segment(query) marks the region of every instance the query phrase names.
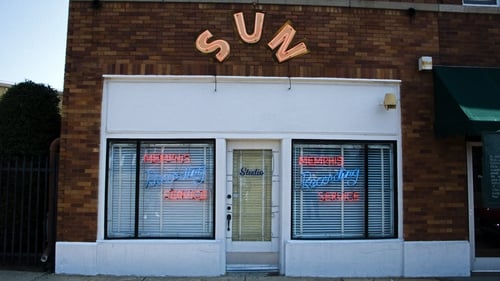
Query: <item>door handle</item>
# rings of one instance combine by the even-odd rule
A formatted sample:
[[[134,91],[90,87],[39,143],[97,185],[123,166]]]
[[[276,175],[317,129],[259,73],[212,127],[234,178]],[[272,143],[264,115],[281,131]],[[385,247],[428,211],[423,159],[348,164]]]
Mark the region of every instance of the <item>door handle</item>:
[[[232,217],[231,214],[227,214],[226,218],[227,220],[227,231],[230,231],[230,222]]]

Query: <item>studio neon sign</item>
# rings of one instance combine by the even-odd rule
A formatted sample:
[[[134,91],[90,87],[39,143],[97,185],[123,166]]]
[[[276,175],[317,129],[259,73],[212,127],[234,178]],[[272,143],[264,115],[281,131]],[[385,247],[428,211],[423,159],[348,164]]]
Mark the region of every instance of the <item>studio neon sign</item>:
[[[301,41],[291,48],[290,46],[295,36],[296,32],[290,21],[286,21],[267,44],[268,47],[273,51],[277,49],[275,56],[277,60],[281,63],[298,56],[306,54],[309,52],[305,43]],[[225,40],[219,39],[208,42],[214,35],[208,30],[204,30],[197,38],[195,44],[197,49],[203,53],[208,54],[216,52],[215,57],[219,62],[223,62],[229,56],[231,48],[229,43]],[[247,44],[255,44],[259,42],[261,38],[263,30],[265,14],[261,12],[255,12],[255,18],[254,29],[252,34],[247,33],[243,12],[239,12],[234,14],[233,15],[234,23],[240,39]]]

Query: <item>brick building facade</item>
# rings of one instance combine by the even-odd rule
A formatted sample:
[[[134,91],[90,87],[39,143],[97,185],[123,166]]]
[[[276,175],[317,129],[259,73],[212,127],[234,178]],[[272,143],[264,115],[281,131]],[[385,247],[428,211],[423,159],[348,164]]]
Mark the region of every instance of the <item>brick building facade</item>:
[[[410,264],[410,257],[397,271],[373,272],[373,275],[467,275],[474,266],[469,264],[475,255],[468,247],[472,242],[470,234],[469,200],[467,142],[481,140],[479,135],[456,135],[436,137],[434,125],[435,111],[433,71],[418,71],[418,58],[430,55],[434,66],[498,67],[500,62],[500,19],[498,7],[463,5],[461,0],[369,1],[294,1],[293,5],[285,1],[215,1],[102,1],[86,1],[70,0],[64,94],[58,203],[56,271],[77,272],[89,274],[107,273],[95,269],[85,270],[75,266],[68,268],[59,265],[68,258],[64,253],[73,244],[93,244],[107,236],[100,234],[99,202],[105,200],[100,171],[106,162],[102,134],[103,93],[106,75],[121,77],[193,76],[222,77],[228,76],[263,77],[337,78],[400,81],[399,92],[401,164],[398,207],[395,239],[404,243],[415,242],[408,247],[418,247],[420,242],[438,243],[462,241],[470,253],[457,260],[465,262],[452,272],[434,267],[420,273],[411,269],[419,267],[418,262]],[[307,45],[309,53],[279,63],[267,44],[288,20],[296,31],[291,47],[301,41]],[[255,44],[247,44],[240,39],[234,25],[233,14],[243,11],[248,30],[253,30],[254,15],[258,10],[265,14],[261,40]],[[196,39],[204,29],[214,34],[212,40],[221,39],[230,44],[230,55],[221,63],[212,54],[202,54],[195,46]],[[316,275],[309,273],[284,270],[289,257],[283,256],[278,266],[284,275]],[[224,216],[214,220],[224,224]],[[92,253],[94,262],[100,258]],[[318,275],[331,275],[320,271]]]

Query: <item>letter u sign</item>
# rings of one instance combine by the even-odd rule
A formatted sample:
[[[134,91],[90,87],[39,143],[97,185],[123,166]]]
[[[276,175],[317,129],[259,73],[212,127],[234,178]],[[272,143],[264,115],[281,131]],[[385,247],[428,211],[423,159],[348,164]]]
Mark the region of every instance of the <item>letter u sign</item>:
[[[288,20],[276,33],[271,41],[266,45],[272,50],[278,49],[275,54],[275,56],[280,63],[309,52],[305,43],[301,42],[290,48],[289,48],[297,31],[292,27],[290,22]],[[219,39],[208,42],[213,36],[209,30],[205,30],[196,38],[196,47],[200,52],[208,54],[217,51],[215,57],[219,62],[223,62],[230,54],[230,45],[227,41]],[[255,44],[260,41],[262,34],[264,19],[265,15],[261,12],[256,12],[255,19],[254,30],[252,34],[248,34],[246,27],[243,12],[233,14],[233,16],[236,29],[241,40],[249,44]]]

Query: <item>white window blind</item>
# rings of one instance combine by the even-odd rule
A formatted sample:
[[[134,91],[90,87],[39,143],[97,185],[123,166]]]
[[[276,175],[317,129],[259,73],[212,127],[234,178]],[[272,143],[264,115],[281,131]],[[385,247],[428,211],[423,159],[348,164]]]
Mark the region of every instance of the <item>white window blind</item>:
[[[115,142],[110,145],[108,159],[108,163],[107,214],[107,235],[111,237],[121,238],[134,237],[135,218],[136,174],[136,148],[138,146],[134,143],[127,143]]]
[[[368,199],[368,230],[369,238],[395,237],[395,214],[393,214],[395,206],[395,199],[394,172],[393,162],[394,158],[392,145],[387,144],[367,145],[368,153]]]
[[[213,142],[195,141],[132,141],[128,144],[110,141],[108,179],[108,193],[107,202],[108,206],[107,231],[108,238],[134,237],[139,238],[211,238],[214,234],[214,147]],[[128,147],[129,159],[135,159],[120,166],[115,165],[117,156],[115,152],[122,146]],[[128,199],[129,205],[123,207],[118,203],[120,195],[126,187],[128,194],[120,196]],[[123,182],[121,170],[127,170],[133,180]],[[125,213],[129,219],[126,226],[119,220]],[[129,232],[121,231],[125,227]]]
[[[381,238],[394,236],[394,207],[395,201],[394,190],[393,143],[384,144],[316,142],[304,141],[294,141],[293,148],[292,170],[293,174],[292,214],[292,234],[294,239],[304,239]]]

